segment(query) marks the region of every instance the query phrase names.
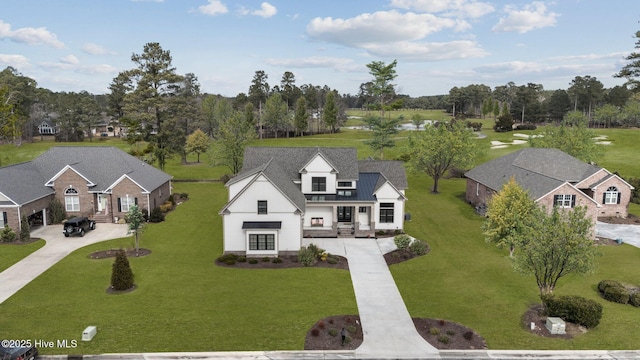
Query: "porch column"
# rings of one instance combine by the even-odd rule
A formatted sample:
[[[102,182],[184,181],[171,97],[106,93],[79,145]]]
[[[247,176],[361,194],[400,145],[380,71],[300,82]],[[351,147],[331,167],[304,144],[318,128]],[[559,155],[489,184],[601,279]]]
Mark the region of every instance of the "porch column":
[[[336,205],[333,205],[333,214],[332,225],[332,229],[333,231],[337,231],[338,219],[337,214],[338,216],[337,207]]]

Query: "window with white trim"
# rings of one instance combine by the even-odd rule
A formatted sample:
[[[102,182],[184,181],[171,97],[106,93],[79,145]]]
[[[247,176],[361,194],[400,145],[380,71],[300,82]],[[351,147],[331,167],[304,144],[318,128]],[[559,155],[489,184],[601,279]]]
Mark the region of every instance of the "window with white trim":
[[[249,250],[275,250],[275,234],[249,234]]]
[[[127,195],[127,196],[119,198],[118,200],[119,206],[119,211],[122,212],[129,212],[131,206],[136,205],[137,205],[137,198]]]
[[[76,212],[80,211],[79,200],[79,198],[77,190],[73,188],[69,188],[65,190],[65,207],[66,211],[72,212]]]
[[[3,229],[7,223],[7,212],[1,212],[0,221],[0,229]]]
[[[563,208],[572,208],[576,205],[575,204],[576,195],[564,194],[562,195],[554,195],[554,206],[560,207]]]
[[[620,194],[616,186],[610,186],[604,194],[603,201],[604,204],[619,204],[619,202]]]

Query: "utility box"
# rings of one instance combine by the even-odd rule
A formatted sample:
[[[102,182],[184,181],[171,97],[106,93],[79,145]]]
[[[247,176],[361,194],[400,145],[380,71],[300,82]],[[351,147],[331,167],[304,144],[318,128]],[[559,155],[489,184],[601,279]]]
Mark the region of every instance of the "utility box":
[[[97,329],[96,326],[89,326],[83,331],[82,336],[82,341],[91,341],[96,334],[97,333]]]
[[[558,317],[548,317],[546,321],[545,327],[548,329],[551,334],[565,334],[566,332],[566,325],[564,321],[560,318]]]

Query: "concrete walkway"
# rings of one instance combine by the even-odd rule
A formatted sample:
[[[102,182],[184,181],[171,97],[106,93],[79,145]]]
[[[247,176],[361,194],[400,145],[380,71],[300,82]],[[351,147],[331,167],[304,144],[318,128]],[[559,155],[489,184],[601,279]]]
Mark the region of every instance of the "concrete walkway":
[[[31,232],[31,236],[46,239],[46,244],[42,247],[4,271],[0,273],[0,305],[26,285],[59,261],[74,251],[87,245],[107,240],[119,238],[127,236],[127,226],[123,224],[97,224],[96,229],[88,232],[84,237],[73,237],[65,238],[62,232],[62,226],[51,225],[37,229]]]
[[[438,350],[422,338],[418,333],[415,327],[382,254],[396,249],[392,238],[374,239],[338,238],[340,239],[305,239],[306,244],[313,243],[333,254],[347,256],[364,337],[362,345],[356,349],[355,353],[358,358],[422,358],[428,355],[438,354]]]
[[[620,239],[624,242],[636,247],[640,247],[640,225],[617,224],[613,224],[601,222],[597,222],[596,227],[596,236],[605,238],[614,239]]]

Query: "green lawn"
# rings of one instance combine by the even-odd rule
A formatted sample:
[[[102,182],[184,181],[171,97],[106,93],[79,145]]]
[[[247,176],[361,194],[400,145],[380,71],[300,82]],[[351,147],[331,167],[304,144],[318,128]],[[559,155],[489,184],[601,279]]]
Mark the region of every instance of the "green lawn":
[[[191,199],[169,215],[164,223],[150,225],[142,236],[141,245],[154,251],[149,257],[130,259],[139,289],[130,294],[106,295],[112,260],[91,260],[86,257],[93,251],[133,245],[132,237],[82,248],[63,260],[0,306],[0,328],[13,338],[78,339],[87,325],[98,325],[98,335],[91,343],[79,342],[79,349],[42,349],[43,353],[91,353],[141,351],[198,351],[302,349],[305,333],[315,321],[326,316],[358,312],[348,272],[328,269],[245,270],[216,267],[212,262],[222,251],[221,219],[217,212],[226,201],[226,191],[221,183],[175,183],[175,192],[188,192]],[[430,255],[392,266],[391,271],[412,316],[442,318],[459,322],[478,331],[493,349],[637,349],[639,345],[636,334],[639,309],[610,303],[600,299],[595,289],[597,282],[606,278],[640,285],[637,267],[640,250],[631,246],[605,247],[596,273],[582,277],[570,277],[561,281],[555,291],[560,294],[576,294],[594,299],[604,305],[604,318],[598,327],[571,341],[540,338],[529,334],[520,324],[523,313],[530,304],[539,302],[535,279],[512,272],[506,252],[485,243],[481,233],[482,220],[464,200],[465,182],[461,179],[441,180],[440,195],[430,194],[432,180],[423,174],[410,174],[407,209],[414,219],[405,226],[407,232],[428,242],[431,247]],[[625,176],[640,176],[636,140],[639,130],[596,130],[611,141],[600,164]],[[368,132],[345,130],[338,133],[297,138],[254,140],[253,146],[336,146],[357,148],[359,158],[373,155],[364,142],[370,136]],[[164,169],[177,179],[217,179],[228,170],[223,167],[210,167],[204,154],[199,165],[191,155],[187,166],[171,158]],[[54,144],[37,142],[19,147],[0,145],[1,163],[30,160]],[[496,133],[490,130],[491,121],[483,120],[486,124],[483,130],[487,138],[479,140],[487,149],[477,162],[483,162],[527,146],[521,145],[495,150],[488,149],[491,140],[509,141],[515,138],[512,133]],[[25,256],[40,246],[41,242],[26,246],[0,246],[0,264]],[[406,142],[407,131],[397,134],[398,145],[384,152],[386,160],[399,157]],[[107,143],[128,150],[127,143],[114,140]],[[630,211],[640,215],[640,205],[631,204]]]
[[[1,272],[12,266],[14,264],[35,251],[44,246],[45,242],[43,240],[39,240],[32,243],[24,245],[4,244],[0,244],[0,272]]]
[[[214,265],[214,259],[222,252],[221,219],[217,212],[226,201],[226,192],[220,183],[180,183],[174,191],[189,193],[191,199],[178,207],[163,223],[150,225],[141,237],[141,246],[152,250],[152,254],[142,258],[129,258],[139,288],[130,294],[106,295],[113,260],[92,260],[86,257],[93,251],[133,246],[132,237],[89,246],[75,252],[61,261],[0,306],[0,326],[4,335],[19,339],[79,339],[85,326],[96,325],[99,332],[92,342],[79,342],[78,349],[40,349],[44,354],[65,353],[94,354],[108,352],[265,350],[284,349],[302,349],[306,333],[317,320],[329,315],[356,314],[357,310],[349,273],[343,270],[306,268],[256,271],[224,268]]]

